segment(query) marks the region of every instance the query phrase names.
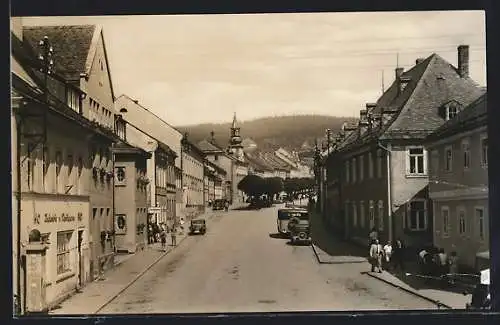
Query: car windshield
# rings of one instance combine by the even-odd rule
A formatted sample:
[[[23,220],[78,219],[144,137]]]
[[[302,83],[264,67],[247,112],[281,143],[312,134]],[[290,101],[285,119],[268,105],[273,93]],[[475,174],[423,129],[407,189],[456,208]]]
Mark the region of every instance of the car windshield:
[[[308,213],[306,212],[289,210],[287,211],[285,210],[284,212],[283,210],[278,212],[278,219],[281,220],[288,220],[291,218],[295,217],[300,219],[301,220],[308,220],[309,218]]]
[[[205,221],[203,220],[193,220],[192,223],[194,225],[201,225],[205,224]]]

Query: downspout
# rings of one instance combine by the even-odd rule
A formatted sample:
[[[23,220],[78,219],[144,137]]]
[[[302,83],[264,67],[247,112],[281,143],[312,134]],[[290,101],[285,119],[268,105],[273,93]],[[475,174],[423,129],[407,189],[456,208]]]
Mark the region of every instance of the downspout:
[[[391,144],[389,143],[386,148],[378,141],[377,146],[386,151],[387,155],[386,155],[387,189],[387,196],[388,208],[387,206],[388,214],[388,240],[392,242],[393,240],[393,227],[392,204],[392,197],[391,174]]]
[[[17,260],[18,264],[17,271],[17,311],[16,311],[19,315],[23,314],[22,310],[25,305],[21,300],[21,268],[22,264],[21,243],[21,210],[22,206],[21,201],[21,142],[21,126],[22,124],[19,116],[19,120],[16,121],[17,126],[16,135],[16,146],[17,150],[16,157],[17,171],[16,175],[17,179],[17,244]]]
[[[115,226],[116,222],[115,217],[116,217],[115,206],[115,179],[114,175],[115,157],[115,151],[114,153],[115,144],[113,141],[111,145],[112,151],[111,149],[112,155],[112,170],[113,174],[112,181],[112,220],[113,224],[112,228],[113,234],[113,253],[116,254],[116,231]]]

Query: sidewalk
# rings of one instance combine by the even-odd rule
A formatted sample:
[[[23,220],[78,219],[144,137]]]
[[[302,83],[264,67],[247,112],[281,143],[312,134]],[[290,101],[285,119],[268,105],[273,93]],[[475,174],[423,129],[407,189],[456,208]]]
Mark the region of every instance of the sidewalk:
[[[87,315],[94,314],[104,307],[107,303],[126,289],[131,285],[165,256],[176,247],[168,246],[166,251],[162,251],[160,242],[151,245],[147,248],[134,254],[120,256],[114,268],[105,273],[104,278],[90,283],[83,287],[81,292],[75,294],[63,302],[55,309],[50,311],[48,315]],[[183,240],[188,237],[188,232],[186,228],[184,233],[177,236],[177,245],[180,246]],[[209,221],[215,214],[210,211],[202,216]]]
[[[352,243],[338,238],[333,234],[327,230],[320,215],[311,211],[311,228],[313,243],[312,247],[319,263],[324,264],[366,263],[368,268],[368,263],[366,258],[368,253],[367,249],[357,243]],[[444,308],[459,309],[464,309],[467,302],[470,302],[471,295],[465,295],[459,292],[454,292],[439,289],[426,283],[424,280],[402,274],[395,275],[383,270],[383,273],[378,273],[366,272],[365,274],[373,278],[430,301],[434,302]],[[407,263],[407,267],[412,267],[411,263]]]
[[[383,273],[367,272],[366,274],[393,286],[420,297],[433,302],[445,308],[452,309],[465,309],[465,304],[471,301],[471,294],[466,295],[437,289],[418,289],[414,288],[390,273],[386,271],[381,272]]]

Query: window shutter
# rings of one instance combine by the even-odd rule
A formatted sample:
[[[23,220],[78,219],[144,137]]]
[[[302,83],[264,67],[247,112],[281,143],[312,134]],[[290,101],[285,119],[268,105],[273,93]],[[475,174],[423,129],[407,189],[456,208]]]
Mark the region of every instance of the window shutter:
[[[428,153],[427,149],[423,148],[423,170],[424,174],[428,174]]]
[[[405,159],[406,165],[405,163],[406,174],[410,174],[410,152],[408,148],[406,148],[405,153]]]

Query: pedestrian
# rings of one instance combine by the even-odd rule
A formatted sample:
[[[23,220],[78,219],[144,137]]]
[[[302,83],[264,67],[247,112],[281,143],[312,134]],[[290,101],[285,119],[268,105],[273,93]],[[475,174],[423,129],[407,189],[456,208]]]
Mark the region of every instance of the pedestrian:
[[[377,239],[378,239],[378,233],[375,227],[373,227],[370,232],[369,235],[369,241],[370,245],[374,243],[373,242]]]
[[[381,266],[383,250],[379,242],[376,238],[370,248],[371,271],[371,272],[375,272],[376,267],[378,269],[378,273],[382,273],[382,266]]]
[[[176,239],[177,234],[177,230],[175,226],[176,225],[174,225],[171,231],[171,244],[174,248],[177,244]]]
[[[449,270],[448,269],[448,265],[447,260],[448,262],[448,257],[443,248],[441,248],[438,255],[439,259],[440,271],[441,275],[443,275],[448,274]]]
[[[448,261],[449,274],[452,276],[458,274],[458,257],[456,252],[454,251],[452,251],[449,256]],[[450,283],[452,284],[455,282],[452,280],[450,280]]]
[[[165,251],[166,249],[166,236],[167,238],[166,230],[164,229],[162,229],[160,233],[161,245],[163,250]]]
[[[391,241],[388,241],[386,245],[383,247],[384,255],[384,269],[389,269],[392,253],[392,246]]]
[[[226,200],[225,203],[225,211],[228,212],[229,208],[229,201]]]
[[[405,268],[404,261],[404,246],[402,240],[398,238],[395,243],[395,245],[393,248],[393,252],[392,256],[393,262],[393,266],[395,270],[398,269],[402,272],[404,272]]]

